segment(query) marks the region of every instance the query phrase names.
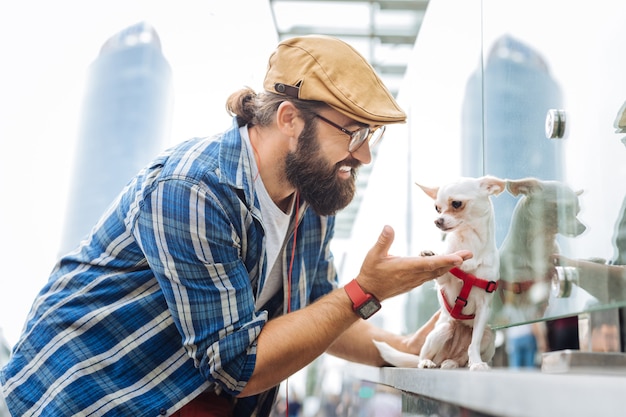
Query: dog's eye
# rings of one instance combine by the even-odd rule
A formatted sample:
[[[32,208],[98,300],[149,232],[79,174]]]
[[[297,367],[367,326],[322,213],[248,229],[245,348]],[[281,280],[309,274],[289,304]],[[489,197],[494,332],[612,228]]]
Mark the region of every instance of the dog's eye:
[[[454,202],[453,200],[451,204],[454,209],[458,209],[462,207],[462,201],[459,201],[455,200]]]
[[[441,213],[441,207],[437,205],[435,205],[435,210],[438,212],[436,213]]]

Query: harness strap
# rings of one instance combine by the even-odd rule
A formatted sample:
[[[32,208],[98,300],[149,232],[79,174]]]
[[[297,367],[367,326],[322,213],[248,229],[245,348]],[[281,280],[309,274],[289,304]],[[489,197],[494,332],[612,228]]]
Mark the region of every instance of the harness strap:
[[[456,299],[453,307],[449,305],[443,289],[441,291],[445,307],[452,317],[458,320],[470,320],[474,318],[475,314],[468,315],[462,314],[462,310],[467,304],[467,298],[473,286],[483,289],[488,293],[494,292],[498,286],[498,282],[481,279],[456,267],[448,271],[463,281],[463,285],[459,294]]]

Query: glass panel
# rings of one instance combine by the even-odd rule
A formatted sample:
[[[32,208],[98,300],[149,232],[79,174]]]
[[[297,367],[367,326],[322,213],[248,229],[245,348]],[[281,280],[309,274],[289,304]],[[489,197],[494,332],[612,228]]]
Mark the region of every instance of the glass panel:
[[[589,3],[564,0],[479,0],[465,1],[431,0],[399,98],[409,115],[408,131],[410,164],[407,253],[443,249],[440,232],[433,224],[435,217],[432,200],[411,183],[416,182],[433,187],[462,176],[492,175],[509,180],[508,191],[492,198],[496,214],[496,236],[501,255],[501,284],[495,297],[492,326],[500,327],[626,306],[626,163],[626,113],[626,78],[624,74],[626,55],[621,52],[621,40],[626,39],[626,1],[604,0]],[[410,294],[407,306],[407,331],[415,330],[438,306],[432,287],[426,284]]]
[[[509,179],[509,191],[494,199],[497,221],[497,237],[501,255],[501,281],[493,324],[505,325],[534,320],[569,316],[588,311],[626,305],[626,277],[623,266],[626,256],[626,199],[626,152],[624,145],[626,118],[623,113],[626,97],[625,56],[620,50],[626,31],[622,18],[626,15],[626,3],[618,0],[587,2],[524,0],[483,0],[483,100],[472,99],[464,110],[463,139],[463,144],[471,144],[483,132],[484,158],[469,157],[463,164],[466,175],[490,174]],[[481,120],[474,116],[480,103],[485,117]],[[475,88],[467,93],[478,94]]]
[[[456,1],[430,0],[398,99],[408,115],[408,124],[400,126],[407,130],[408,146],[395,154],[395,163],[386,174],[388,179],[392,179],[395,172],[402,169],[404,151],[410,155],[407,188],[399,193],[398,202],[406,209],[408,235],[406,239],[406,253],[413,255],[429,249],[439,254],[442,250],[441,232],[433,223],[436,215],[432,200],[416,186],[415,182],[430,186],[436,186],[458,178],[462,173],[463,152],[460,145],[463,128],[463,118],[468,117],[478,121],[482,120],[481,29],[481,0]],[[407,331],[415,330],[439,308],[432,281],[409,293],[406,311]],[[478,131],[470,151],[473,159],[481,166],[482,148],[482,133]],[[404,243],[402,230],[397,230],[394,252]],[[467,100],[474,100],[476,105],[471,108],[472,115],[463,115]],[[396,130],[397,126],[389,126],[389,134]],[[465,97],[468,89],[472,91],[471,98]],[[384,146],[390,146],[391,141],[385,138]],[[406,193],[408,202],[400,203]],[[377,159],[376,170],[380,166]]]

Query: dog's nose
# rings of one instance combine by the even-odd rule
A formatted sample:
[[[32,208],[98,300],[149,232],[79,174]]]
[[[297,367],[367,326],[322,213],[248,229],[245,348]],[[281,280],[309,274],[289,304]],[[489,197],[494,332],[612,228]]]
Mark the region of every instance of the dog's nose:
[[[443,218],[439,218],[434,221],[436,222],[434,222],[437,227],[441,229],[444,225],[444,220]]]

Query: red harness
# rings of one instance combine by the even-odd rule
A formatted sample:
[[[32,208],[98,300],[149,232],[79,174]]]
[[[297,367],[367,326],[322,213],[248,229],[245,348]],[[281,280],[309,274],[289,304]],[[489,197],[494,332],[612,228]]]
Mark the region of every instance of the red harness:
[[[442,288],[441,292],[445,307],[452,317],[458,320],[470,320],[474,318],[475,314],[467,315],[462,314],[462,310],[467,304],[467,298],[473,286],[479,287],[489,293],[494,292],[498,286],[498,282],[485,280],[463,271],[461,269],[454,267],[449,272],[463,281],[463,286],[455,301],[454,307],[450,306]]]

